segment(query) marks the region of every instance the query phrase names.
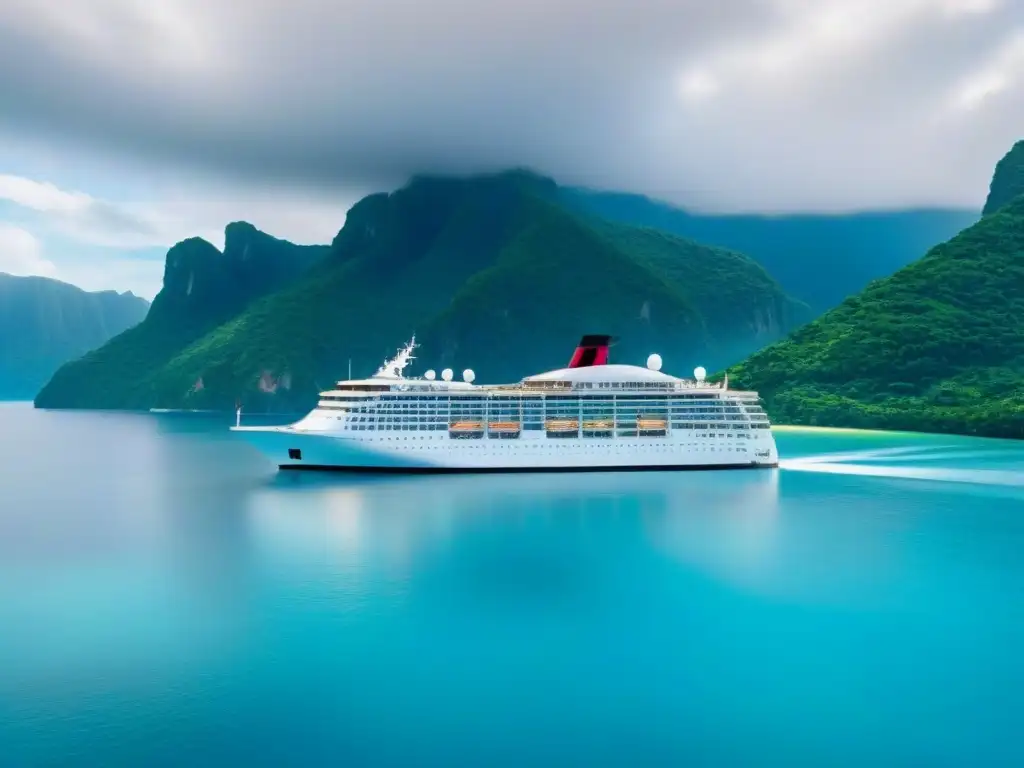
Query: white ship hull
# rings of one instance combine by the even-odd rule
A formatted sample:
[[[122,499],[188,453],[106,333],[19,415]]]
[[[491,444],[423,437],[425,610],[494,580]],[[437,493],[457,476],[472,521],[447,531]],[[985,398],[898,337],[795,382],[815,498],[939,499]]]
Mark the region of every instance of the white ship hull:
[[[548,438],[543,433],[512,439],[453,439],[445,433],[396,437],[367,437],[299,430],[291,427],[234,427],[234,431],[258,448],[282,469],[341,470],[373,472],[518,472],[771,468],[778,466],[778,453],[770,430],[762,431],[752,440],[718,437],[710,433],[691,433],[680,439],[673,436],[652,438],[566,439]]]
[[[280,468],[392,472],[534,472],[769,468],[778,466],[778,455],[768,420],[754,392],[728,391],[727,382],[707,384],[704,369],[696,368],[693,382],[660,373],[661,357],[652,354],[647,368],[607,363],[610,336],[588,335],[581,338],[567,368],[530,376],[513,385],[476,386],[472,370],[464,371],[464,382],[452,382],[453,371],[446,369],[438,383],[430,370],[420,379],[406,379],[401,375],[415,345],[412,341],[370,379],[339,381],[335,389],[321,393],[317,407],[293,425],[241,427],[240,419],[234,430],[269,456]]]

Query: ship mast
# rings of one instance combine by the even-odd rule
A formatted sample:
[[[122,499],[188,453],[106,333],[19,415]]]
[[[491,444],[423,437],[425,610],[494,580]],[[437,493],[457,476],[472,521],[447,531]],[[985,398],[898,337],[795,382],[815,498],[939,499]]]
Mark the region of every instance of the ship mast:
[[[385,361],[375,374],[375,378],[403,378],[403,371],[407,366],[415,357],[412,353],[417,346],[414,335],[407,344],[399,350],[394,358]]]

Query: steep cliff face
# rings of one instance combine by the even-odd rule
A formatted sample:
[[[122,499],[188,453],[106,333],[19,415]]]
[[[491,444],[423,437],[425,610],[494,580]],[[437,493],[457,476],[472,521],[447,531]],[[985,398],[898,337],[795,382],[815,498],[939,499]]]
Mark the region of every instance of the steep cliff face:
[[[172,247],[166,257],[162,290],[154,300],[148,321],[176,323],[184,330],[198,328],[205,331],[235,315],[251,302],[289,284],[330,252],[328,246],[300,246],[266,235],[247,222],[234,222],[225,227],[225,246],[223,252],[202,238],[190,238]]]
[[[224,252],[201,238],[190,238],[173,246],[166,256],[163,286],[142,323],[122,333],[84,357],[60,367],[35,398],[38,407],[151,408],[154,397],[149,377],[195,340],[239,314],[253,302],[295,281],[331,251],[328,246],[299,246],[264,234],[248,223],[238,222],[226,226]],[[206,384],[200,375],[189,385],[192,392],[204,391]]]
[[[227,282],[223,254],[212,244],[200,238],[191,238],[174,245],[166,255],[162,289],[155,298],[147,319],[150,324],[162,323],[181,326],[176,330],[185,331],[192,328],[205,326],[224,313],[218,293]]]
[[[149,302],[130,293],[118,293],[113,291],[87,292],[68,284],[42,277],[16,277],[0,273],[0,399],[31,399],[60,365],[100,346],[117,334],[141,321],[149,308]]]
[[[990,191],[983,212],[985,216],[993,213],[1008,204],[1016,198],[1024,194],[1024,140],[1020,140],[997,164],[990,186]]]
[[[801,314],[790,306],[780,306],[780,302],[767,302],[762,306],[747,309],[749,313],[748,325],[754,344],[758,347],[762,346],[767,340],[779,338],[785,330],[794,327],[795,323],[790,319],[787,323],[780,320],[783,315]]]

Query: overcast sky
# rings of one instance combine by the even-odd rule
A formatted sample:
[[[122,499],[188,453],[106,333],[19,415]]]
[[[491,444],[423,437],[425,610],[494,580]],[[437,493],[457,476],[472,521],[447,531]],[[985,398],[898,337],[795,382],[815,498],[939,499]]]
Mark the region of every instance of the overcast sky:
[[[298,242],[327,242],[342,223],[347,206],[365,192],[393,188],[415,171],[464,172],[527,165],[567,183],[646,193],[695,209],[721,211],[827,211],[941,205],[981,208],[994,163],[1024,132],[1024,2],[1017,0],[388,0],[0,0],[0,270],[54,275],[90,287],[132,288],[150,297],[159,286],[161,255],[172,242],[193,233],[216,239],[226,221],[239,218]]]

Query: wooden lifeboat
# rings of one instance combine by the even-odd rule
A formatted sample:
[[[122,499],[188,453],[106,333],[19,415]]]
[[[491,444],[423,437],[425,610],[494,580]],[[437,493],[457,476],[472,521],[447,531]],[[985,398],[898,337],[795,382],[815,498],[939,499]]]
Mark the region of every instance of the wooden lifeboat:
[[[667,423],[665,419],[639,418],[637,422],[638,429],[646,431],[662,431],[666,429]]]
[[[482,422],[474,421],[459,421],[452,423],[449,427],[450,431],[461,432],[465,432],[482,431],[483,427]]]
[[[491,431],[504,432],[513,432],[520,431],[521,426],[519,422],[511,421],[493,421],[488,424],[488,429]]]
[[[577,420],[563,419],[562,420],[556,419],[554,420],[548,420],[546,423],[546,430],[552,432],[573,432],[578,430],[579,423]]]

